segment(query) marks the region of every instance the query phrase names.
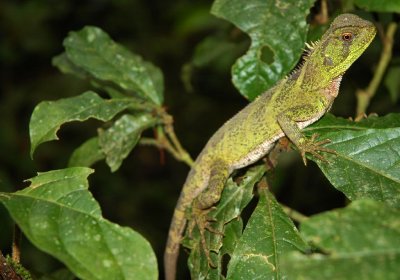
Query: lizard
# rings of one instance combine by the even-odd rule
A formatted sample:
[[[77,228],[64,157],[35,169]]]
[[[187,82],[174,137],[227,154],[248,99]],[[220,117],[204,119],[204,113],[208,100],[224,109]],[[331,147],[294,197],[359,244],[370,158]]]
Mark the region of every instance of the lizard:
[[[309,49],[301,65],[289,75],[281,80],[273,87],[255,99],[219,128],[209,140],[195,161],[188,175],[183,187],[174,212],[169,231],[164,257],[165,280],[175,280],[176,267],[180,244],[188,219],[196,220],[196,215],[207,212],[219,201],[221,193],[227,180],[233,171],[247,166],[265,157],[279,139],[286,136],[299,151],[305,165],[307,152],[318,158],[324,160],[320,152],[335,152],[322,146],[330,140],[318,141],[315,134],[308,138],[303,135],[301,130],[320,119],[331,107],[338,94],[342,76],[358,57],[364,52],[375,36],[377,30],[372,23],[352,14],[342,14],[336,17],[319,41],[311,45],[307,45]],[[205,226],[198,223],[200,231],[204,234]],[[192,209],[191,217],[187,217],[186,211]]]

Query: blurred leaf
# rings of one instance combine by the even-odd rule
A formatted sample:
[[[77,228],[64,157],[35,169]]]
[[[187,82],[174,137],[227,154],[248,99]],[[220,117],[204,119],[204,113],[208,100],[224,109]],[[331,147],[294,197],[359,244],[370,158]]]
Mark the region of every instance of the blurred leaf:
[[[68,166],[71,167],[78,166],[85,167],[89,167],[95,163],[105,158],[105,156],[102,151],[100,146],[99,145],[99,141],[98,137],[92,137],[86,141],[80,146],[76,149],[74,151],[69,160]]]
[[[216,0],[213,4],[211,12],[215,15],[231,22],[251,37],[252,43],[250,48],[246,54],[237,60],[232,69],[233,81],[235,85],[246,98],[252,100],[271,87],[294,67],[298,61],[302,53],[307,33],[307,26],[306,19],[310,8],[314,5],[314,0],[297,0],[277,1],[251,0],[247,1],[235,0]]]
[[[302,235],[316,246],[325,254],[303,255],[299,253],[292,253],[283,257],[283,265],[288,275],[288,279],[356,279],[370,280],[380,279],[391,280],[398,279],[400,272],[400,211],[374,201],[360,200],[352,203],[346,208],[332,211],[314,216],[302,223],[301,228]]]
[[[308,133],[316,133],[320,134],[322,139],[330,139],[332,142],[324,146],[337,151],[336,155],[324,153],[324,157],[331,163],[317,161],[317,163],[333,186],[344,193],[350,200],[354,200],[364,198],[368,198],[384,202],[395,207],[400,207],[400,114],[392,114],[379,118],[375,117],[369,118],[357,123],[331,116],[324,118],[319,122],[305,129]]]
[[[191,2],[190,5],[189,2],[185,5],[178,5],[179,8],[175,10],[176,22],[173,32],[180,37],[191,36],[191,35],[215,28],[218,24],[217,20],[210,14],[209,8],[209,3],[205,2]]]
[[[107,121],[111,119],[120,112],[135,105],[132,99],[111,99],[107,100],[102,98],[92,91],[88,91],[78,96],[69,98],[61,99],[54,101],[43,101],[36,106],[32,114],[30,122],[31,156],[32,156],[38,145],[44,142],[58,139],[56,134],[62,124],[73,121],[84,121],[90,118],[95,118],[103,121]]]
[[[52,58],[52,64],[58,68],[62,73],[67,74],[71,74],[75,75],[80,78],[86,78],[89,74],[81,68],[75,65],[68,57],[66,53],[63,53],[59,55]]]
[[[0,199],[24,233],[35,246],[57,258],[79,277],[83,279],[131,279],[133,274],[138,279],[157,279],[157,264],[155,256],[148,242],[140,235],[129,228],[121,227],[106,220],[102,217],[100,207],[88,190],[87,176],[93,172],[91,169],[74,167],[62,170],[58,170],[42,173],[28,181],[32,182],[29,187],[14,193],[0,193]]]
[[[209,218],[216,220],[209,225],[216,231],[224,234],[224,236],[215,233],[205,232],[205,237],[208,248],[211,250],[210,254],[217,268],[210,268],[201,243],[199,233],[197,229],[193,231],[192,238],[185,239],[184,246],[191,248],[189,259],[189,267],[193,279],[198,279],[202,277],[206,279],[218,279],[222,271],[222,258],[225,253],[232,253],[229,248],[233,249],[242,231],[242,222],[240,218],[240,214],[253,197],[253,187],[258,182],[265,172],[265,167],[261,164],[248,170],[244,176],[240,179],[240,183],[236,183],[231,179],[228,180],[222,193],[220,201],[214,210],[209,213]],[[220,251],[222,245],[226,246]]]
[[[368,11],[379,12],[395,12],[400,13],[400,1],[396,0],[395,1],[391,0],[354,0],[354,4]]]
[[[39,280],[73,280],[78,279],[67,269],[60,269],[50,274],[45,275],[39,278]]]
[[[284,213],[281,207],[270,192],[265,187],[260,190],[260,199],[258,204],[247,224],[242,236],[237,244],[230,261],[228,267],[227,279],[282,279],[284,272],[280,264],[280,260],[283,254],[292,251],[305,251],[309,249],[307,244],[304,242],[290,218]]]
[[[308,29],[307,40],[309,42],[313,42],[318,41],[329,27],[329,22],[325,24],[311,25],[310,26],[309,31]]]
[[[398,65],[397,67],[393,67],[389,68],[385,77],[384,82],[384,83],[390,94],[391,98],[394,103],[398,100],[400,93],[400,78],[399,80],[400,74],[400,68]]]
[[[64,42],[68,59],[76,65],[100,80],[113,82],[123,89],[129,91],[133,91],[141,97],[158,105],[163,104],[163,77],[160,69],[149,62],[144,61],[141,57],[131,52],[122,46],[116,43],[103,31],[100,28],[88,26],[77,32],[71,32]]]
[[[114,123],[111,127],[106,130],[99,130],[98,144],[106,158],[106,161],[112,172],[116,171],[120,166],[122,162],[129,154],[139,140],[142,132],[146,129],[153,126],[157,123],[157,119],[148,114],[138,114],[136,115],[124,115]]]
[[[231,54],[236,49],[237,44],[227,41],[223,41],[219,38],[213,37],[208,37],[205,39],[196,46],[195,52],[192,61],[194,66],[198,67],[202,67],[208,64],[214,60],[219,59],[223,56]]]

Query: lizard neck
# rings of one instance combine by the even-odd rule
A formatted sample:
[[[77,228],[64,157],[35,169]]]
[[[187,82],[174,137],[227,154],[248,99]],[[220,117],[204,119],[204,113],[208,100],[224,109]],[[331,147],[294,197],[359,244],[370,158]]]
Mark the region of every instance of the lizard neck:
[[[314,91],[328,88],[332,90],[336,89],[335,94],[336,98],[338,86],[333,86],[333,84],[340,84],[342,73],[335,73],[329,65],[325,65],[330,62],[315,60],[311,55],[304,63],[301,69],[297,79],[296,83],[302,90],[309,91]]]
[[[340,84],[342,79],[342,75],[341,75],[334,79],[333,79],[327,87],[325,87],[323,91],[326,96],[334,99],[335,98],[337,97],[339,90]]]

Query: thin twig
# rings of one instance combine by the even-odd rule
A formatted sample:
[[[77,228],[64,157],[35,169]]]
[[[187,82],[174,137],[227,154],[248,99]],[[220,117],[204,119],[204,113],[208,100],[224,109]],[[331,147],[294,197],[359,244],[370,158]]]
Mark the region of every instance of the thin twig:
[[[282,207],[284,211],[289,217],[295,221],[301,223],[308,219],[308,217],[297,211],[287,206],[281,204]]]
[[[142,145],[154,146],[160,149],[164,149],[168,151],[174,158],[180,161],[181,161],[180,155],[179,154],[171,145],[167,140],[162,140],[159,138],[156,139],[152,138],[146,138],[144,137],[140,139],[139,144]]]
[[[358,121],[362,119],[365,115],[368,107],[372,98],[373,98],[387,68],[392,56],[393,38],[397,28],[397,24],[393,22],[388,25],[386,33],[382,41],[383,43],[383,47],[379,62],[373,77],[371,81],[366,89],[361,89],[357,90],[356,94],[357,98],[357,110],[355,120]]]
[[[173,148],[178,156],[178,159],[184,162],[190,166],[191,168],[194,164],[193,160],[187,151],[183,148],[178,139],[175,133],[173,125],[173,117],[165,112],[162,115],[162,117],[166,134],[167,134],[168,138],[172,143],[171,144]]]
[[[180,159],[191,167],[194,165],[194,161],[186,150],[184,150],[177,137],[176,136],[174,129],[172,125],[167,125],[166,128],[166,132],[171,140],[179,155],[180,155]]]
[[[323,25],[321,24],[326,24],[329,20],[328,9],[328,5],[326,0],[322,0],[321,3],[320,11],[316,16],[315,18],[318,23],[318,24]]]
[[[154,110],[155,114],[160,118],[162,125],[157,128],[155,138],[142,138],[138,144],[145,145],[150,145],[158,147],[160,149],[164,149],[170,153],[174,158],[185,163],[191,167],[192,167],[194,163],[193,160],[187,151],[183,148],[176,135],[174,130],[173,123],[173,117],[167,113],[164,107],[159,107]]]

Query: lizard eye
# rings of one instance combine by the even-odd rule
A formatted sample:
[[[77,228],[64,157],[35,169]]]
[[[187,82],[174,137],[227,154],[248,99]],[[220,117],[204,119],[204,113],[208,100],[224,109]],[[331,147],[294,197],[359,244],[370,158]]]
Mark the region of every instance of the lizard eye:
[[[354,37],[352,33],[350,32],[346,32],[341,35],[341,39],[344,41],[348,41],[346,42],[352,41],[353,37]]]

